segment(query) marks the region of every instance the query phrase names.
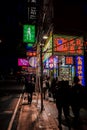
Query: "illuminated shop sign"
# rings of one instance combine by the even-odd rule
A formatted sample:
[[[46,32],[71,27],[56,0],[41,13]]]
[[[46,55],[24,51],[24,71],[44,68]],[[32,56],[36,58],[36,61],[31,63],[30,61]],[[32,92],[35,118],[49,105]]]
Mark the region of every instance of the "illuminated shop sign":
[[[32,43],[28,43],[27,45],[26,43],[26,49],[28,50],[29,48],[29,50],[33,48],[33,44]]]
[[[80,80],[80,83],[84,86],[85,86],[85,82],[84,69],[84,56],[77,56],[75,57],[76,67],[76,74]]]
[[[44,67],[48,69],[49,67],[49,60],[47,59],[44,64]]]
[[[36,19],[36,7],[34,6],[30,8],[30,19]]]
[[[68,65],[73,65],[73,57],[71,56],[66,56],[65,59],[65,64]]]
[[[50,57],[51,55],[52,57],[52,37],[49,37],[49,38],[46,43],[43,49],[43,61],[44,61]]]
[[[29,43],[27,42],[34,43],[35,41],[35,25],[24,25],[23,28],[23,42]]]
[[[51,57],[45,61],[45,68],[49,69],[58,68],[58,56],[53,56],[55,57]]]
[[[32,56],[34,57],[29,57],[29,67],[33,67],[36,68],[37,61],[37,57],[36,57]]]
[[[36,23],[37,19],[37,14],[39,9],[39,5],[38,0],[28,0],[28,18],[31,24],[32,23]]]
[[[36,56],[36,51],[31,51],[33,52],[30,51],[25,53],[27,54],[26,55],[30,57],[32,56]]]
[[[25,58],[18,58],[18,66],[28,66],[29,64],[27,59]]]
[[[68,36],[62,35],[54,35],[53,38],[53,42],[54,48],[53,46],[54,50],[54,54],[63,55],[83,55],[83,38],[81,37]]]
[[[54,59],[55,58],[51,57],[49,59],[49,68],[52,69],[54,68]]]

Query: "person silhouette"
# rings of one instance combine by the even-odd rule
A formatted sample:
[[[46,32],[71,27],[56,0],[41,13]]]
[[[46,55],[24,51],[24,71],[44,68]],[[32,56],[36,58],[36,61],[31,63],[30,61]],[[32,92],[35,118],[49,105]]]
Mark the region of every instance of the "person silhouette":
[[[34,86],[32,82],[32,80],[27,81],[29,80],[26,78],[25,81],[25,88],[26,92],[28,95],[28,103],[31,104],[32,100],[32,98],[34,90]]]
[[[74,78],[74,85],[72,87],[72,99],[71,103],[73,103],[71,105],[74,116],[74,124],[78,124],[79,119],[80,115],[81,101],[82,96],[81,98],[82,89],[82,85],[79,83],[79,79],[76,75]]]
[[[58,112],[58,116],[59,126],[57,127],[61,128],[62,118],[62,109],[66,120],[66,122],[69,128],[69,130],[71,129],[69,118],[70,116],[69,107],[68,98],[69,94],[69,90],[67,82],[66,82],[62,80],[63,81],[59,81],[56,85],[55,97],[56,99],[56,105]]]

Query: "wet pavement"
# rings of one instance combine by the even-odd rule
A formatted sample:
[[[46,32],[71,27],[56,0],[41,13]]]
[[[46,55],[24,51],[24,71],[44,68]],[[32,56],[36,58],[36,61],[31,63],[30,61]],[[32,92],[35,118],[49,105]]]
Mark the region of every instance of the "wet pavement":
[[[58,113],[57,111],[55,102],[47,100],[43,100],[43,102],[44,108],[42,112],[41,111],[41,102],[40,93],[39,95],[38,93],[33,95],[33,100],[31,104],[29,104],[28,105],[27,96],[25,93],[22,101],[22,104],[20,105],[22,105],[20,114],[18,123],[17,128],[17,130],[59,130],[58,125],[58,121],[57,119]],[[76,126],[71,125],[71,130],[87,130],[87,110],[85,109],[81,109],[80,112],[80,121],[78,125],[78,126],[74,127]],[[62,129],[60,130],[67,130],[69,129],[67,124],[66,123],[64,119],[64,115],[62,113]],[[70,109],[70,113],[71,117],[70,119],[72,122],[73,118],[73,114],[71,108]]]

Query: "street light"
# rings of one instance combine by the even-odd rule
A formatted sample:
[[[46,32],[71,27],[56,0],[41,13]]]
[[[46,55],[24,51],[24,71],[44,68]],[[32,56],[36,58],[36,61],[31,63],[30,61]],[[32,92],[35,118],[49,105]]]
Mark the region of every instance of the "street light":
[[[43,38],[45,40],[49,37],[46,35],[44,35]]]

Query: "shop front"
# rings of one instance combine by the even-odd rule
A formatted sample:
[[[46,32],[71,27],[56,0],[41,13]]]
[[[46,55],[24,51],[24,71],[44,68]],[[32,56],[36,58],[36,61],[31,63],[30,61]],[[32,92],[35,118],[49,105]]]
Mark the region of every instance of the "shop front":
[[[46,45],[44,47],[43,52],[45,52],[43,56],[43,60],[44,68],[43,73],[44,71],[47,75],[55,77],[58,77],[59,80],[68,80],[70,85],[72,85],[74,76],[78,76],[80,80],[80,83],[84,86],[85,86],[85,82],[84,65],[84,52],[83,37],[79,36],[70,36],[58,34],[59,35],[54,35],[50,36],[50,40],[46,41]]]

